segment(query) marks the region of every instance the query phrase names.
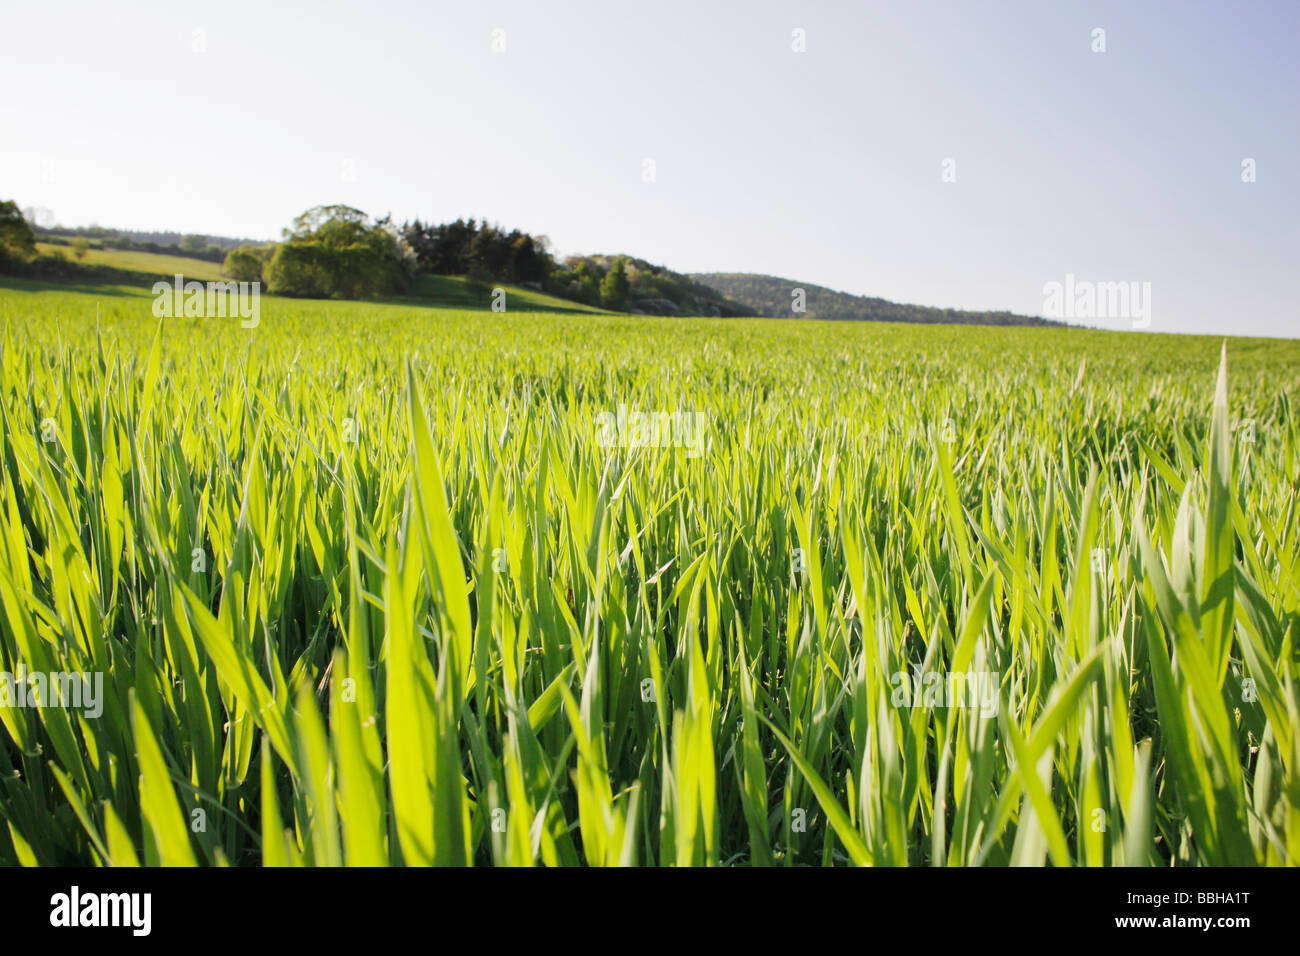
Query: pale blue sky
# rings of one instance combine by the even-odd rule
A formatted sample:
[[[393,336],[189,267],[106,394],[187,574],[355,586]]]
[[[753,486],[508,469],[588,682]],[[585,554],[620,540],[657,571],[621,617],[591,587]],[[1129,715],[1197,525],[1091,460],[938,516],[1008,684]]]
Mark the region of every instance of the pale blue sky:
[[[0,197],[51,210],[58,222],[271,238],[309,205],[340,202],[401,219],[476,216],[550,236],[558,252],[627,252],[681,271],[759,271],[903,302],[1042,314],[1044,283],[1065,279],[1151,282],[1151,330],[1300,336],[1300,2],[767,2],[763,0],[623,2],[248,2],[6,3],[0,10]],[[956,183],[940,182],[944,158],[956,160]],[[1257,182],[1240,181],[1245,157],[1257,162]],[[1095,27],[1106,29],[1106,53],[1091,52]],[[794,28],[806,30],[806,53],[791,50]],[[642,181],[646,158],[655,160],[656,182]],[[496,28],[504,30],[505,52],[491,50]]]

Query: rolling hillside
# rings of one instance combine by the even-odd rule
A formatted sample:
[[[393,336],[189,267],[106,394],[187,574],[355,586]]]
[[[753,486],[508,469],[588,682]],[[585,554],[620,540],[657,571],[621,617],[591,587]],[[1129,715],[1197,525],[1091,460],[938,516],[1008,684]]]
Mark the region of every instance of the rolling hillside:
[[[729,317],[753,316],[757,314],[751,306],[737,301],[691,276],[630,256],[622,256],[629,281],[628,311],[636,314]],[[601,276],[613,267],[619,256],[598,254],[571,257],[564,263],[570,270],[583,263],[590,264]]]
[[[221,268],[218,264],[191,257],[130,250],[108,249],[93,247],[86,250],[84,259],[77,261],[69,247],[41,242],[36,244],[38,253],[61,255],[72,263],[79,263],[92,268],[97,267],[112,270],[116,273],[138,273],[142,280],[170,279],[177,273],[183,274],[186,278],[201,281],[222,280]]]
[[[897,303],[879,298],[854,295],[795,280],[764,275],[740,273],[695,273],[688,277],[750,307],[749,314],[773,318],[800,318],[854,321],[874,321],[1000,325],[1060,325],[1046,319],[1007,312],[976,312]],[[806,310],[803,314],[792,312],[793,294],[795,289],[804,289]]]

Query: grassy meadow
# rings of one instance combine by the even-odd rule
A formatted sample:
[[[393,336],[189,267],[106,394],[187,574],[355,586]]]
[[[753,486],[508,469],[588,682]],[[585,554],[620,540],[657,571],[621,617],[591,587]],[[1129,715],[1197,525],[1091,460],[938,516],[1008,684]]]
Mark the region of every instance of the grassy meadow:
[[[1300,523],[1298,511],[1300,342],[1029,329],[486,311],[264,297],[257,329],[224,319],[154,319],[148,292],[122,287],[91,294],[14,281],[0,286],[0,670],[14,674],[103,674],[102,715],[59,706],[0,706],[0,865],[1291,865],[1300,860]],[[698,447],[662,431],[656,447],[600,425],[637,412],[703,421]],[[944,693],[960,677],[991,698]]]
[[[93,245],[86,249],[83,258],[78,260],[70,246],[38,242],[35,247],[38,253],[60,255],[71,261],[83,263],[87,266],[101,266],[127,273],[138,273],[143,276],[172,277],[177,273],[182,273],[189,279],[201,281],[219,281],[223,280],[220,264],[196,258],[178,255],[168,255],[135,250],[108,249]]]

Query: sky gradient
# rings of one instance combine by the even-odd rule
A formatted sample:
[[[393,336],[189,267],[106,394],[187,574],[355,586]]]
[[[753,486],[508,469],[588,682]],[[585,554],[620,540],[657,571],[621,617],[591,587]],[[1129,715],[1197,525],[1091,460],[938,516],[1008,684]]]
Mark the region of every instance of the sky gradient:
[[[315,204],[346,203],[377,215],[442,221],[469,215],[549,236],[558,253],[627,253],[682,271],[760,272],[907,303],[1043,314],[1045,284],[1066,279],[1150,282],[1150,331],[1300,336],[1300,3],[981,3],[574,2],[372,3],[133,2],[126,8],[79,2],[0,7],[0,198],[50,210],[56,222],[274,239],[296,214]],[[1256,182],[1241,181],[1245,158],[1255,159]],[[1092,52],[1097,27],[1106,30],[1106,52]],[[956,182],[940,178],[946,158],[955,160]],[[794,29],[805,30],[806,51],[792,50]]]

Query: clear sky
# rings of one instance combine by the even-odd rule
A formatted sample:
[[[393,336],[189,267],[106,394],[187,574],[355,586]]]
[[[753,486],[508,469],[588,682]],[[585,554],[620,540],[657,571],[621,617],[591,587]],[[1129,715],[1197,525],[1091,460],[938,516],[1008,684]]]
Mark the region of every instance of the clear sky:
[[[1151,282],[1151,331],[1300,335],[1300,2],[803,2],[744,0],[413,2],[24,2],[3,0],[0,15],[0,197],[51,210],[56,222],[271,238],[310,205],[342,202],[374,214],[441,221],[469,215],[549,236],[559,253],[629,253],[680,271],[762,272],[903,302],[1043,314],[1045,283],[1066,280]],[[1255,159],[1255,183],[1241,181],[1245,158]],[[1092,52],[1098,27],[1105,29],[1105,53]],[[805,52],[793,50],[795,29],[805,30]],[[645,182],[644,160],[654,160],[654,182]],[[941,181],[949,157],[957,181]]]

